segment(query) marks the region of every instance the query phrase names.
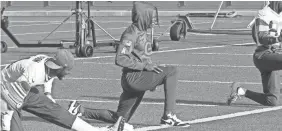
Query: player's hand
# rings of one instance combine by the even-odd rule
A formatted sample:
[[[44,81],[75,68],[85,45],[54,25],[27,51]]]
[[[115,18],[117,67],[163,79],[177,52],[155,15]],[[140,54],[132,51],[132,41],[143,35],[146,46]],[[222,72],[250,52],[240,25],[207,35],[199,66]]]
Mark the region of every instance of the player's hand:
[[[164,71],[157,66],[158,65],[151,64],[147,64],[144,69],[148,71],[152,71],[159,74],[160,73]]]

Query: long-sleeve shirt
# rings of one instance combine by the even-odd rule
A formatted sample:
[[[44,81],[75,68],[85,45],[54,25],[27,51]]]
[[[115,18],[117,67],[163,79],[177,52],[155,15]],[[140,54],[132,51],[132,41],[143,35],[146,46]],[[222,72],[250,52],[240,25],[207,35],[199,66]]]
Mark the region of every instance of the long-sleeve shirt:
[[[115,61],[116,65],[123,67],[123,71],[128,70],[136,70],[141,71],[145,68],[147,64],[151,64],[152,62],[150,55],[152,54],[152,42],[149,38],[147,34],[147,29],[151,28],[152,26],[153,21],[153,17],[156,16],[156,7],[155,7],[150,4],[143,2],[134,2],[134,4],[132,12],[132,22],[133,22],[123,33],[121,37],[119,46],[116,54],[116,58]]]
[[[151,60],[150,56],[152,53],[152,48],[150,40],[149,40],[145,31],[139,31],[139,30],[133,23],[132,25],[128,27],[124,33],[121,38],[121,42],[119,45],[116,56],[116,64],[122,67],[124,67],[124,69],[138,70],[142,71],[146,65],[152,63]]]
[[[4,91],[4,95],[8,95],[12,101],[17,104],[22,104],[23,101],[32,86],[33,87],[39,85],[43,85],[44,87],[44,91],[52,93],[51,92],[52,85],[54,78],[49,77],[46,73],[45,63],[47,59],[52,58],[45,55],[37,55],[29,58],[19,60],[10,64],[4,68],[1,72],[1,85],[4,86],[5,90],[1,90],[2,94]],[[28,87],[22,85],[22,82],[28,84]]]

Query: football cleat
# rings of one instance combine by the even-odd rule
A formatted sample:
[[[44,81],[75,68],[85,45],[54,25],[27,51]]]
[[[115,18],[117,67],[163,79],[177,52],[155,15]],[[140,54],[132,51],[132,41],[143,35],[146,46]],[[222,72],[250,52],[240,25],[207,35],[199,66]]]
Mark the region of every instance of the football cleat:
[[[80,113],[80,109],[81,105],[75,100],[73,101],[71,101],[69,105],[68,111],[73,115],[80,116],[82,116],[82,113]]]
[[[125,123],[125,119],[121,116],[120,116],[115,124],[106,128],[106,131],[124,131]]]
[[[189,127],[190,125],[189,123],[185,122],[181,121],[183,120],[178,119],[176,115],[169,113],[171,114],[167,114],[167,115],[162,117],[161,122],[161,124],[173,126],[174,126]]]
[[[227,104],[230,105],[236,101],[236,100],[240,98],[240,95],[238,94],[238,90],[241,86],[238,82],[234,82],[233,84],[232,82],[231,88],[231,92],[229,98],[227,100]]]

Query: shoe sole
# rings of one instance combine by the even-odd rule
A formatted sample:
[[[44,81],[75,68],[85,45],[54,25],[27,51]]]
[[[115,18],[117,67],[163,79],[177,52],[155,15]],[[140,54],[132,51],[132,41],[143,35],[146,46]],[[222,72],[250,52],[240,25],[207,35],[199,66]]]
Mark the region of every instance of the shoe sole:
[[[233,103],[239,98],[237,97],[238,98],[233,98],[236,96],[232,95],[234,92],[238,92],[238,88],[242,86],[237,82],[233,82],[235,83],[232,83],[231,87],[230,85],[231,91],[231,92],[227,101],[227,105],[229,105],[229,106]]]
[[[172,125],[168,123],[161,123],[161,125],[164,125],[178,127],[189,127],[191,125],[188,123],[182,123],[187,125]]]
[[[176,125],[164,124],[160,124],[163,125],[174,127],[183,127],[184,128],[192,126],[190,125],[185,125],[179,126],[181,125]]]

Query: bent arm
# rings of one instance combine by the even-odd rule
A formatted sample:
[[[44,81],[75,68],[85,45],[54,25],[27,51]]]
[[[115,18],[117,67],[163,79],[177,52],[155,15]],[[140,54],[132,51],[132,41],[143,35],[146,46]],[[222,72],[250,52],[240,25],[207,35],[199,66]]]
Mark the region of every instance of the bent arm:
[[[145,66],[145,65],[141,60],[135,59],[134,60],[133,48],[134,44],[132,40],[128,39],[122,39],[122,40],[118,47],[117,54],[116,52],[115,64],[119,66],[124,67],[135,70],[143,70]]]

